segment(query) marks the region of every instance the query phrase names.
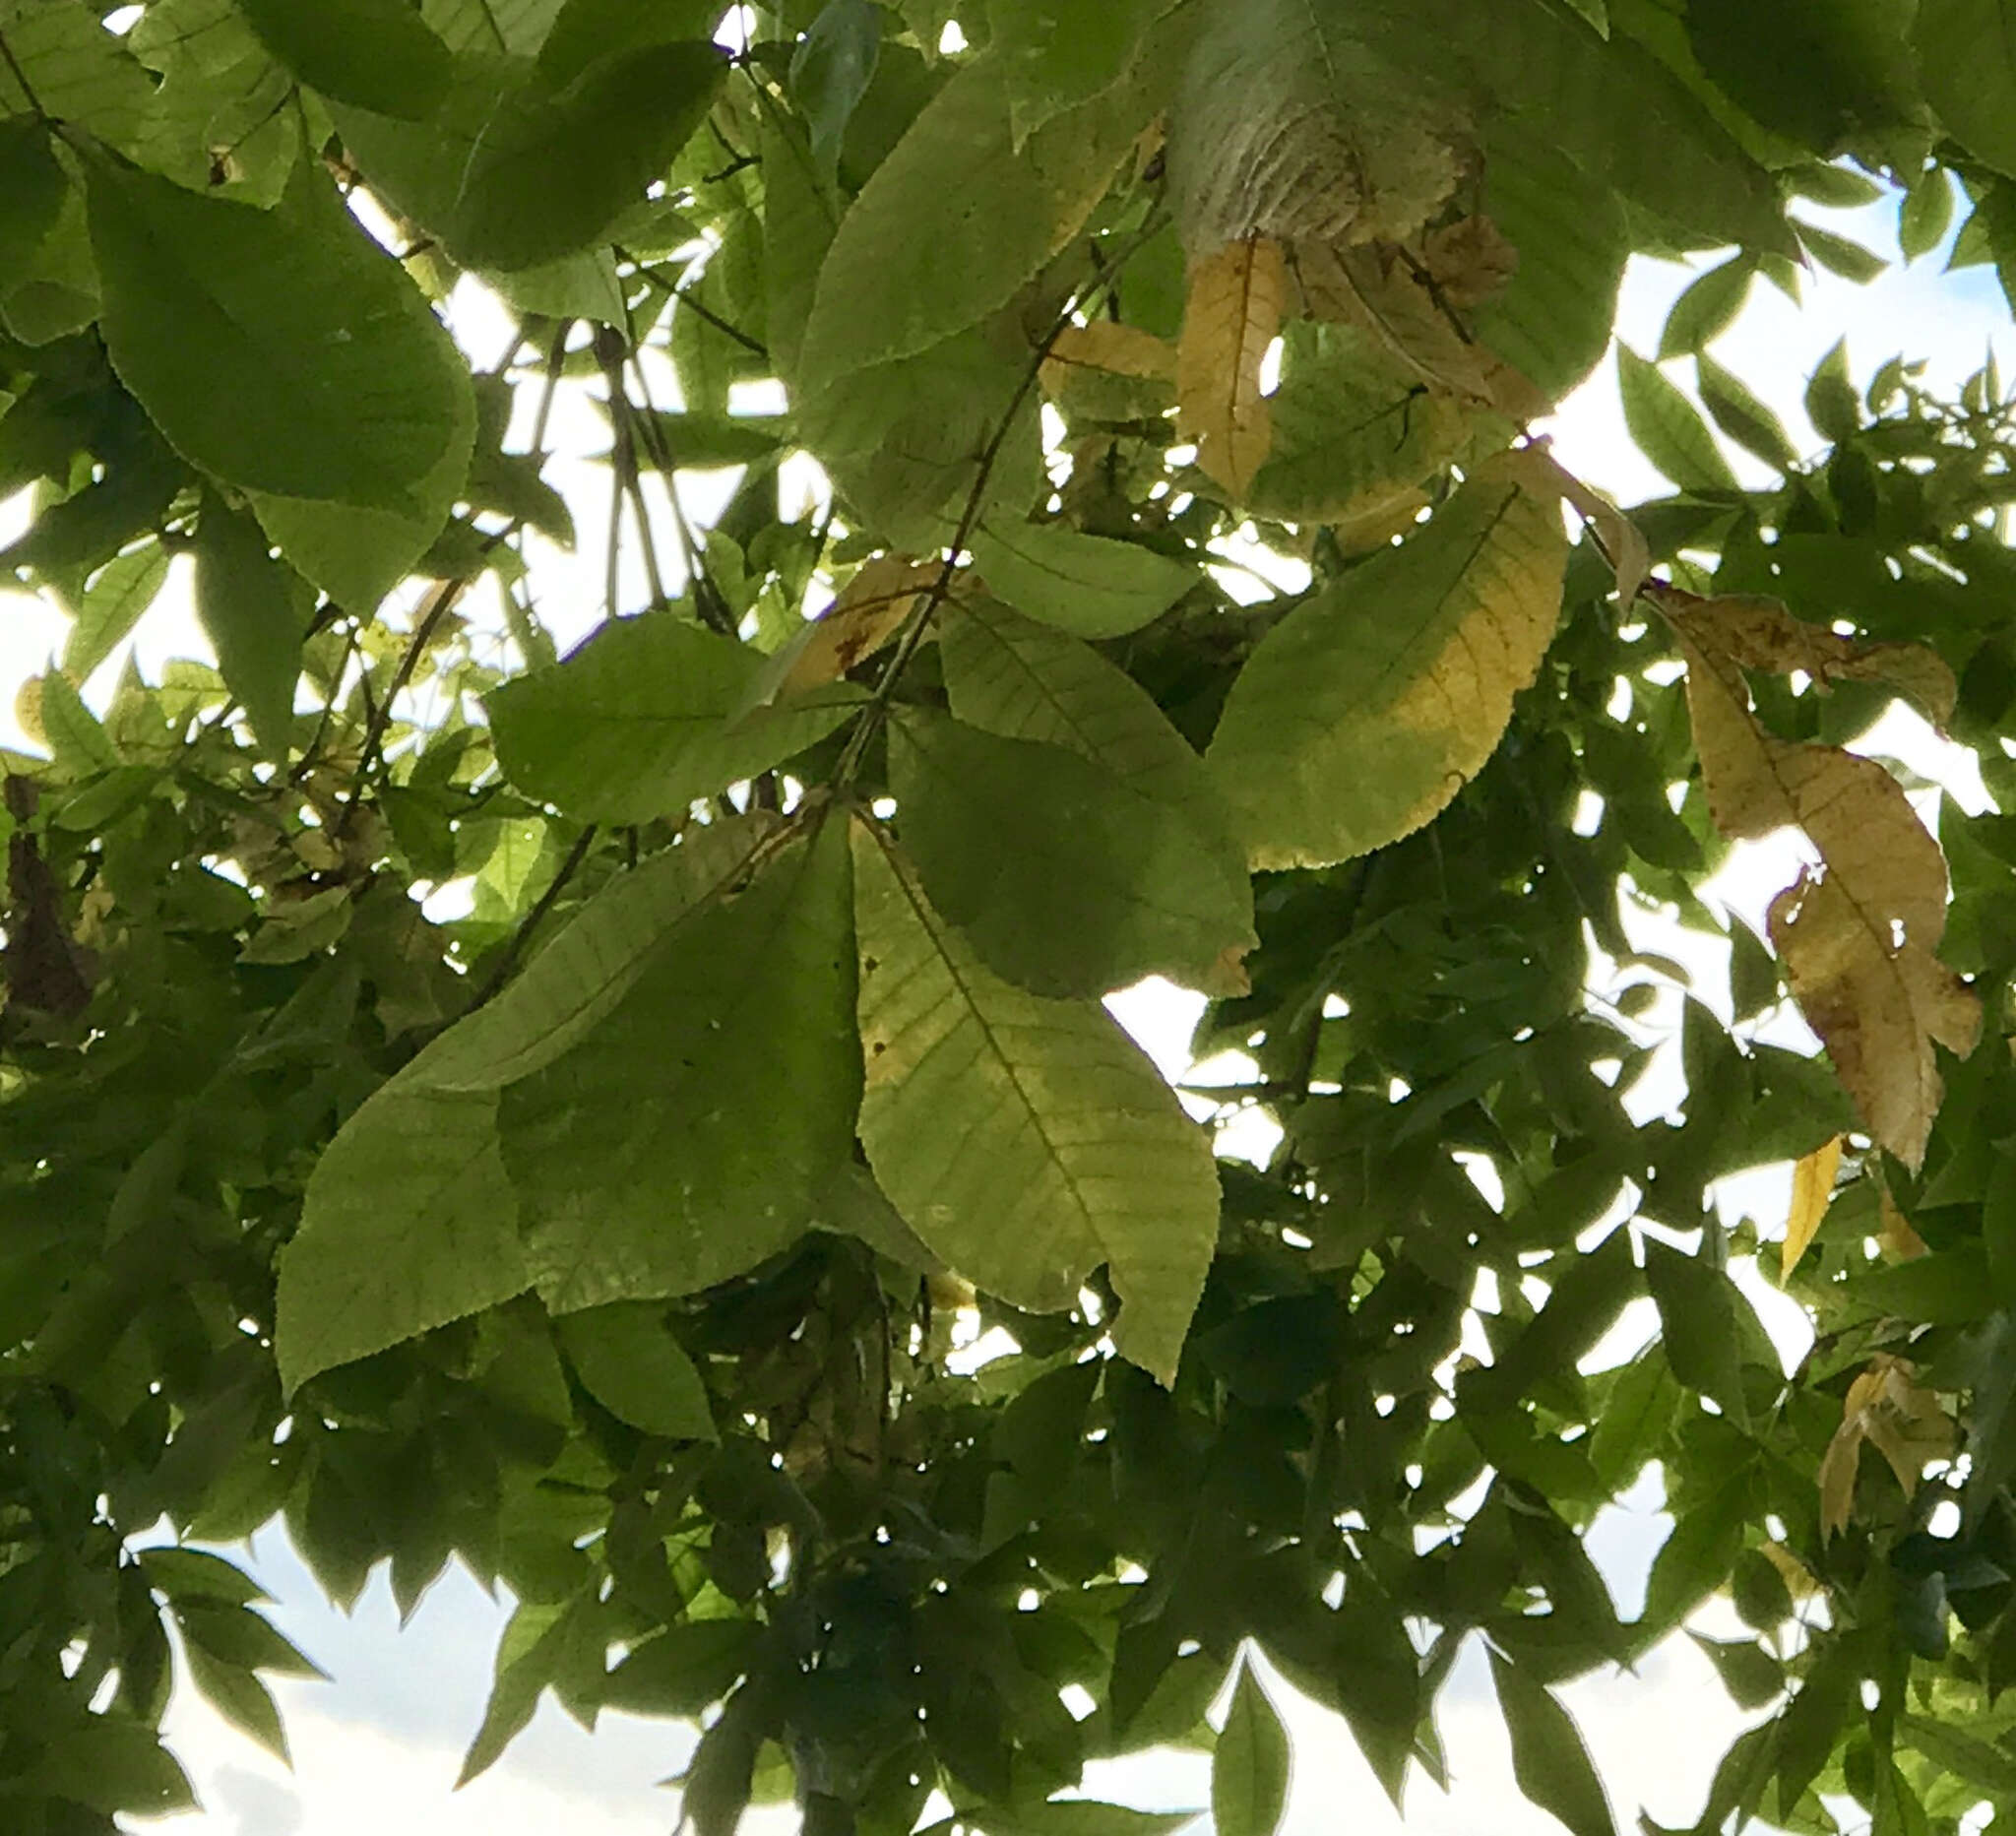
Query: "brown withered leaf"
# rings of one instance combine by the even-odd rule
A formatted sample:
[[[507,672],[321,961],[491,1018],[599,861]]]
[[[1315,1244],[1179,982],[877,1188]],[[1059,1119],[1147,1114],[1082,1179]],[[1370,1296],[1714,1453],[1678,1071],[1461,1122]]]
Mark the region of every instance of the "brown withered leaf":
[[[1700,603],[1713,609],[1716,647],[1740,667],[1774,673],[1804,672],[1824,687],[1840,680],[1887,681],[1938,727],[1950,719],[1957,696],[1957,684],[1951,669],[1940,656],[1922,643],[1861,642],[1795,617],[1779,600],[1762,596],[1726,596]]]
[[[1830,1206],[1845,1140],[1838,1135],[1800,1159],[1795,1167],[1791,1201],[1781,1256],[1781,1281],[1789,1278],[1814,1238]]]
[[[1804,831],[1821,860],[1771,905],[1768,927],[1795,996],[1875,1139],[1910,1167],[1919,1166],[1942,1092],[1933,1049],[1936,1043],[1964,1056],[1978,1038],[1981,1012],[1975,995],[1934,954],[1945,927],[1948,879],[1939,846],[1917,818],[1901,786],[1879,763],[1832,747],[1784,741],[1765,731],[1751,713],[1742,660],[1768,654],[1758,648],[1759,615],[1753,603],[1658,596],[1688,666],[1688,699],[1709,807],[1718,828],[1733,839],[1757,839],[1791,826]]]
[[[1525,376],[1469,336],[1411,264],[1405,252],[1387,245],[1342,248],[1304,241],[1295,243],[1289,257],[1297,309],[1307,316],[1354,325],[1369,333],[1427,387],[1492,408],[1522,422],[1551,413],[1554,404]]]
[[[1508,285],[1518,268],[1518,252],[1486,216],[1475,214],[1428,233],[1422,240],[1422,265],[1440,292],[1451,305],[1466,309],[1480,306]]]
[[[1272,445],[1271,412],[1261,392],[1261,365],[1280,328],[1286,296],[1286,277],[1282,247],[1269,238],[1257,236],[1230,243],[1190,266],[1185,315],[1177,351],[1178,426],[1185,437],[1197,442],[1199,467],[1236,499],[1243,497]]]
[[[1896,1261],[1914,1260],[1929,1252],[1929,1247],[1886,1188],[1879,1193],[1879,1240],[1885,1252]]]
[[[1927,1462],[1951,1456],[1955,1443],[1954,1424],[1932,1392],[1917,1383],[1915,1367],[1906,1360],[1879,1354],[1852,1383],[1844,1405],[1843,1419],[1830,1443],[1818,1472],[1823,1539],[1846,1529],[1851,1517],[1856,1480],[1863,1444],[1873,1446],[1886,1459],[1908,1498],[1914,1495]]]

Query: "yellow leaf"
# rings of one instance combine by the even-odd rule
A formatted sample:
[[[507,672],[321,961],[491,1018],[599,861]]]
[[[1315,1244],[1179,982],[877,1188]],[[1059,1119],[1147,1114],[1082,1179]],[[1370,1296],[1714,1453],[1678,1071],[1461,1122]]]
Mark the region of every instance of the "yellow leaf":
[[[1980,1013],[1976,996],[1934,954],[1945,925],[1948,881],[1943,856],[1895,779],[1878,763],[1832,747],[1784,741],[1766,732],[1751,714],[1743,667],[1769,667],[1792,653],[1837,672],[1862,665],[1858,657],[1833,651],[1825,633],[1791,633],[1767,601],[1678,601],[1682,596],[1659,595],[1688,665],[1688,697],[1709,807],[1718,827],[1732,839],[1757,839],[1789,826],[1802,829],[1820,855],[1821,870],[1806,872],[1771,905],[1770,931],[1794,993],[1875,1139],[1913,1169],[1920,1164],[1942,1092],[1934,1055],[1935,1043],[1965,1056],[1979,1037]]]
[[[1045,359],[1045,376],[1051,364],[1063,369],[1081,367],[1142,379],[1172,379],[1176,371],[1176,349],[1168,341],[1141,328],[1112,321],[1096,321],[1087,325],[1067,327],[1052,343]]]
[[[1354,325],[1369,333],[1426,386],[1496,410],[1522,422],[1551,413],[1554,404],[1519,371],[1477,342],[1419,272],[1397,252],[1371,247],[1341,248],[1300,241],[1294,247],[1292,266],[1302,308],[1309,316]]]
[[[1443,810],[1496,750],[1518,693],[1533,681],[1557,626],[1567,543],[1557,494],[1546,472],[1527,452],[1505,452],[1483,462],[1419,530],[1294,608],[1263,638],[1232,686],[1206,759],[1234,811],[1251,866],[1267,869],[1330,864],[1368,853],[1413,832]]]
[[[1186,309],[1177,354],[1178,422],[1184,436],[1197,442],[1199,467],[1236,498],[1242,498],[1272,446],[1271,414],[1261,391],[1261,365],[1279,330],[1284,308],[1286,281],[1281,245],[1268,238],[1256,236],[1230,243],[1191,265]]]
[[[1843,1138],[1838,1135],[1801,1159],[1795,1168],[1790,1211],[1782,1246],[1781,1280],[1788,1280],[1816,1234],[1830,1204],[1842,1156]]]

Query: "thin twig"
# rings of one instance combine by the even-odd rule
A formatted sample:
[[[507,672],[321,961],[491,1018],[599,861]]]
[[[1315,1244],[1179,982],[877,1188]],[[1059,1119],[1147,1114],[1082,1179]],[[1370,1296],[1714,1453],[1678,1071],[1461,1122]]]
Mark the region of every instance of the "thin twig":
[[[4,33],[0,33],[0,57],[21,89],[25,99],[35,116],[43,124],[52,128],[57,125],[56,119],[45,109],[9,44]]]
[[[579,835],[550,883],[520,923],[503,952],[487,974],[465,1012],[470,1013],[487,1003],[499,991],[522,957],[532,934],[550,913],[585,860],[599,831],[593,823]]]
[[[397,697],[406,688],[437,626],[469,585],[467,577],[441,582],[402,657],[383,702],[372,711],[351,791],[333,828],[333,839],[340,840],[346,836],[361,799],[363,789],[381,761],[384,739],[392,720]]]

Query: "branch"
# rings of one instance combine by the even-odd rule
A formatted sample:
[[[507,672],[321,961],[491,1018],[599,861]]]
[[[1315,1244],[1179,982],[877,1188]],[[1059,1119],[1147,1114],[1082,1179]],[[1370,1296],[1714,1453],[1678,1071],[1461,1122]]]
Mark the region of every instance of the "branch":
[[[590,823],[577,838],[553,879],[522,920],[507,945],[493,965],[465,1011],[465,1017],[494,998],[518,964],[533,933],[551,911],[584,862],[598,835],[598,826]]]

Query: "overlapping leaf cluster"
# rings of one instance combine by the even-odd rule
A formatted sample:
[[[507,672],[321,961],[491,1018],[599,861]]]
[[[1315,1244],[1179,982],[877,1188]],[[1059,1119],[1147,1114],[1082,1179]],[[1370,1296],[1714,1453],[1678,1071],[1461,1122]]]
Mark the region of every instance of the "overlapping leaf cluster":
[[[41,753],[7,756],[0,1162],[0,1804],[32,1836],[79,1836],[188,1799],[157,1733],[175,1667],[254,1737],[284,1746],[263,1673],[301,1666],[218,1547],[280,1515],[331,1596],[350,1603],[382,1560],[404,1608],[455,1557],[516,1600],[469,1775],[494,1762],[538,1703],[704,1719],[682,1804],[701,1836],[785,1794],[818,1835],[910,1836],[932,1803],[992,1835],[1163,1829],[1182,1821],[1066,1798],[1101,1755],[1214,1742],[1218,1827],[1272,1831],[1287,1800],[1287,1748],[1265,1684],[1241,1667],[1219,1734],[1206,1715],[1246,1650],[1340,1714],[1387,1789],[1445,1770],[1432,1709],[1460,1648],[1484,1641],[1523,1790],[1580,1836],[1615,1827],[1558,1684],[1642,1654],[1723,1587],[1755,1636],[1703,1645],[1756,1724],[1713,1774],[1699,1829],[1753,1815],[1823,1831],[1845,1793],[1884,1831],[1941,1830],[2014,1794],[2016,1173],[2006,1145],[2016,851],[1999,814],[1923,822],[1894,775],[1845,746],[1900,692],[1968,746],[2006,801],[2016,670],[2005,620],[2011,415],[1991,373],[1940,405],[1900,359],[1858,394],[1839,352],[1812,383],[1813,458],[1708,349],[1758,276],[1795,293],[1805,262],[1866,279],[1878,258],[1800,214],[1903,186],[1906,251],[1936,246],[1964,199],[1956,261],[2000,259],[2015,170],[2002,5],[1459,0],[803,0],[725,12],[708,0],[0,0],[0,490],[33,492],[4,565],[72,615],[65,654],[21,700]],[[1620,352],[1627,420],[1676,493],[1623,517],[1527,432],[1603,356],[1630,252],[1732,251],[1688,287],[1653,360]],[[1263,1106],[1283,1136],[1265,1168],[1226,1161],[1101,998],[1154,973],[1210,996],[1197,1045],[1247,1054],[1215,1119]],[[1800,1161],[1785,1272],[1819,1337],[1790,1376],[1730,1269],[1758,1247],[1709,1208],[1717,1179]],[[1675,1519],[1640,1615],[1622,1620],[1581,1533],[1655,1462]],[[1796,826],[1816,855],[1758,940],[1701,899],[1727,843]],[[189,583],[216,661],[81,692],[176,578]],[[563,661],[537,608],[591,496],[608,521],[604,620]],[[1731,938],[1730,1001],[1631,943],[1631,904]],[[609,428],[598,485],[546,463],[553,417],[594,400]],[[510,347],[471,359],[444,328],[458,286],[503,302]],[[1686,1096],[1665,1115],[1627,1102],[1675,1011]],[[725,510],[696,528],[680,477],[731,466]],[[1816,1058],[1764,1037],[1789,994],[1826,1046]],[[1659,365],[1689,356],[1707,420]]]

